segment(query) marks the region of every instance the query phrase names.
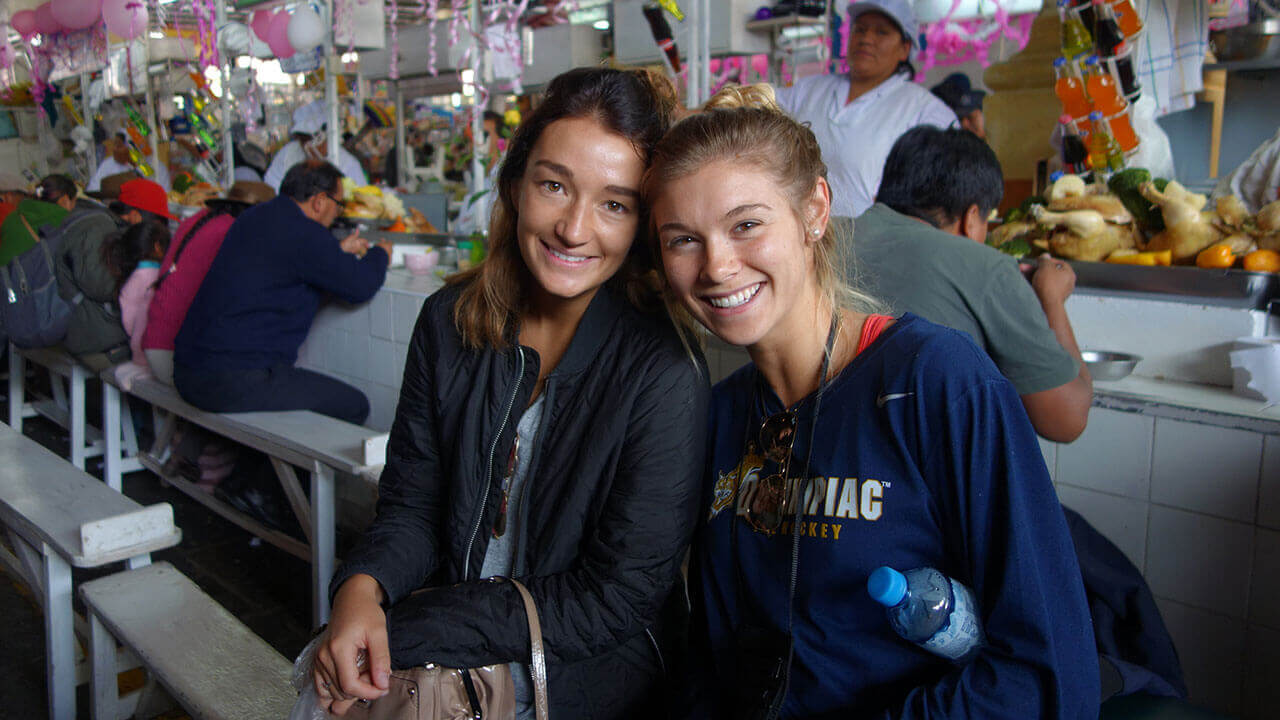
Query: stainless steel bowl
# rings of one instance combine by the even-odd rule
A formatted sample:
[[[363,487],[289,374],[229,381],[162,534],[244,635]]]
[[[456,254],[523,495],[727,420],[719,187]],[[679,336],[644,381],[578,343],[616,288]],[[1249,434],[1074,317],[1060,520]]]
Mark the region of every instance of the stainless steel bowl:
[[[1126,353],[1103,351],[1091,351],[1087,350],[1080,353],[1094,380],[1107,381],[1119,380],[1130,375],[1141,360],[1141,356]]]
[[[1210,39],[1218,62],[1227,62],[1280,57],[1280,18],[1270,18],[1265,20],[1210,33]]]

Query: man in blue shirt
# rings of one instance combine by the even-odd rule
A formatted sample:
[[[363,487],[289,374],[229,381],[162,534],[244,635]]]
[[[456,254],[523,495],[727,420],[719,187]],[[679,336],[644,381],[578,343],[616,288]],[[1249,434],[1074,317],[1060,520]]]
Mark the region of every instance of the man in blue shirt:
[[[277,198],[245,211],[231,227],[190,308],[175,341],[175,386],[186,401],[206,411],[227,412],[307,409],[360,425],[370,410],[363,392],[329,376],[294,367],[298,352],[324,296],[331,295],[351,304],[369,300],[383,284],[391,250],[385,242],[373,248],[356,234],[339,243],[328,229],[342,211],[341,173],[329,163],[310,161],[294,165],[285,176]]]

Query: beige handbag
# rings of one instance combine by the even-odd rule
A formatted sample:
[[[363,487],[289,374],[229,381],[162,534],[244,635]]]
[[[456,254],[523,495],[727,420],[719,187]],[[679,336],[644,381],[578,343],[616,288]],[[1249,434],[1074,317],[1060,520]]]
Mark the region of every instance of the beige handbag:
[[[514,720],[516,713],[515,693],[510,668],[505,664],[468,669],[454,669],[429,663],[424,666],[391,672],[389,694],[372,701],[355,703],[346,717],[374,720]],[[532,650],[531,672],[534,686],[536,720],[549,720],[545,660],[540,625],[534,600],[523,584],[513,579],[494,578],[511,582],[521,595],[527,616]]]

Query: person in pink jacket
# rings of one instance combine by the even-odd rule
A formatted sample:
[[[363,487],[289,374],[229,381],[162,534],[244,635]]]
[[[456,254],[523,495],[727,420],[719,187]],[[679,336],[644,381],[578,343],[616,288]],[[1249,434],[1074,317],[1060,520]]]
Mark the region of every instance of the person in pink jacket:
[[[156,280],[160,272],[160,261],[169,245],[170,235],[167,225],[155,222],[145,222],[131,225],[108,238],[102,251],[108,270],[118,283],[118,300],[121,312],[121,323],[129,338],[133,363],[143,370],[148,367],[142,348],[142,338],[147,321],[148,307],[151,301]]]
[[[149,305],[141,346],[154,377],[172,386],[174,340],[205,276],[235,218],[246,208],[273,198],[275,194],[268,184],[248,181],[235,182],[224,198],[207,201],[207,208],[181,223],[161,263],[153,297]]]

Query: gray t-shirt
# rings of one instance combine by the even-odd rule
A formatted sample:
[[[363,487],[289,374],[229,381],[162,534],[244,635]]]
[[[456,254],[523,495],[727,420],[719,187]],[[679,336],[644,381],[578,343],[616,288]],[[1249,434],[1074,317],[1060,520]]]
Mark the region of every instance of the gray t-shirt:
[[[525,498],[524,491],[541,421],[541,411],[545,397],[544,392],[522,415],[517,426],[518,443],[513,471],[509,483],[505,489],[507,494],[506,529],[502,535],[490,539],[482,566],[481,577],[510,576],[515,562],[514,554],[523,530],[519,523],[521,506]],[[533,705],[533,691],[528,666],[521,663],[512,663],[511,668],[517,708],[517,720],[532,720],[535,716]]]
[[[964,237],[948,234],[878,203],[854,220],[852,252],[846,260],[847,277],[860,288],[889,305],[895,313],[910,312],[931,321],[966,333],[985,350],[1021,395],[1052,389],[1072,381],[1079,371],[1075,360],[1056,339],[1033,289],[1020,272],[1014,259]]]

